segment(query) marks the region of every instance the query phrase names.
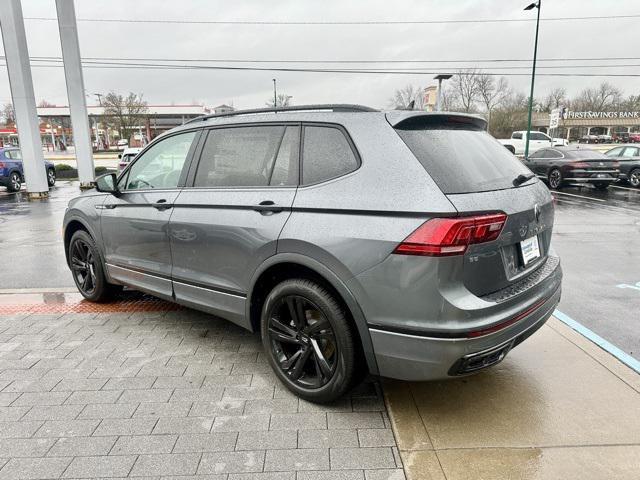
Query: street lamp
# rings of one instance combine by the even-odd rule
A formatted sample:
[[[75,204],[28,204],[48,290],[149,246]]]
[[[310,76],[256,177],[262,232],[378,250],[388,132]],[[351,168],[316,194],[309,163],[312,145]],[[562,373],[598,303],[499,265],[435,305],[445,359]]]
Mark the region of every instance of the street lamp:
[[[274,108],[277,108],[277,98],[276,83],[276,79],[274,78],[271,80],[273,81],[274,95]]]
[[[528,111],[528,119],[526,137],[524,156],[527,160],[529,153],[529,140],[531,129],[533,99],[534,89],[535,73],[537,53],[538,36],[541,5],[541,0],[530,4],[523,10],[528,11],[537,8],[537,15],[535,35],[534,48],[531,82]]]
[[[435,109],[436,111],[440,111],[441,99],[442,81],[450,79],[453,76],[450,74],[439,74],[434,77],[434,79],[438,80],[438,87],[436,101]]]

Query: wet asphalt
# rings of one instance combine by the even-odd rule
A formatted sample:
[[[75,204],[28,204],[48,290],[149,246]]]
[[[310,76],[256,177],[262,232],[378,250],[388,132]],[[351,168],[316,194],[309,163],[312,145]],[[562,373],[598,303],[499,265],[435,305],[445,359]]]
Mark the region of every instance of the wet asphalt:
[[[558,309],[634,357],[640,360],[640,191],[618,185],[603,193],[588,187],[568,187],[553,193],[556,205],[556,217],[552,244],[561,257],[564,271],[563,297]],[[74,284],[65,262],[61,233],[62,220],[68,200],[79,193],[77,182],[59,182],[50,192],[50,200],[29,202],[24,191],[12,195],[0,186],[0,290],[28,288],[35,289],[72,288]]]

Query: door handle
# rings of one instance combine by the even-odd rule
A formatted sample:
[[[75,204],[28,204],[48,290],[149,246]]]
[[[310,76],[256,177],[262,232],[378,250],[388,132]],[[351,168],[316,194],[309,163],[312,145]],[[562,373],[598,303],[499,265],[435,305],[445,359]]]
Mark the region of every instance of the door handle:
[[[171,204],[165,203],[168,201],[165,199],[159,199],[154,205],[153,203],[153,207],[160,211],[163,211],[172,208]]]
[[[272,201],[270,200],[265,200],[256,205],[252,206],[253,210],[257,211],[263,214],[276,213],[282,212],[285,209],[281,206],[277,205]]]

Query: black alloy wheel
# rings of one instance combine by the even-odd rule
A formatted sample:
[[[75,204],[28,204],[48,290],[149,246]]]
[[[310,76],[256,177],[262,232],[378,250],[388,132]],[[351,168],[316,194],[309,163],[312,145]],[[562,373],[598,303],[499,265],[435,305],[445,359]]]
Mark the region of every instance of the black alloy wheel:
[[[75,282],[78,288],[84,296],[90,296],[95,292],[97,280],[96,279],[96,260],[88,243],[82,239],[77,239],[71,244],[70,253],[70,262]]]
[[[104,274],[104,269],[99,252],[91,236],[85,230],[79,230],[74,233],[69,243],[68,252],[68,260],[75,284],[81,294],[88,300],[95,302],[102,302],[110,299],[121,287],[114,285],[108,283]]]
[[[562,175],[559,169],[555,168],[549,172],[548,176],[548,180],[550,188],[554,189],[558,189],[561,187],[562,183]]]
[[[262,331],[263,343],[270,362],[276,374],[291,391],[308,400],[319,402],[325,402],[337,399],[349,388],[354,374],[355,359],[353,341],[349,325],[340,306],[327,290],[315,283],[307,280],[288,280],[275,287],[266,299],[262,314]]]
[[[640,169],[635,169],[630,172],[629,177],[629,182],[631,186],[636,188],[640,188]]]

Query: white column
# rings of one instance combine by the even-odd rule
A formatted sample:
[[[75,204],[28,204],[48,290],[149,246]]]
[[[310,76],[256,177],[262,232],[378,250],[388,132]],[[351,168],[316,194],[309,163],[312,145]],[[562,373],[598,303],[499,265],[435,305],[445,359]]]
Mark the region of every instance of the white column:
[[[75,11],[73,0],[56,0],[56,4],[64,67],[70,111],[70,115],[74,138],[75,152],[80,183],[80,188],[89,188],[93,186],[95,173],[93,160],[90,129],[85,98],[85,94],[77,29]]]
[[[0,0],[0,23],[12,98],[23,161],[24,174],[29,198],[46,198],[49,192],[42,149],[37,112],[23,17],[20,0]]]

